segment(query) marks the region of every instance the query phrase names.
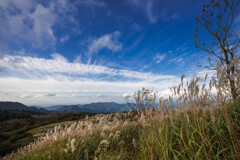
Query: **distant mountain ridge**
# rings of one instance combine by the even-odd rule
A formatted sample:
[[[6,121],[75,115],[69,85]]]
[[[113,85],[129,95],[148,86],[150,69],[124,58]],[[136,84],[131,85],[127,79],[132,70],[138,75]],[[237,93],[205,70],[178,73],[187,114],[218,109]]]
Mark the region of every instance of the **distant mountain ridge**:
[[[21,103],[17,102],[11,102],[5,101],[7,102],[0,102],[0,109],[2,110],[6,109],[4,110],[21,110],[32,111],[46,113],[51,113],[50,111],[42,108],[30,107],[27,106]]]
[[[104,113],[117,112],[121,112],[128,111],[129,108],[127,104],[120,104],[113,102],[103,102],[93,103],[81,105],[82,104],[72,105],[58,105],[47,107],[39,107],[41,106],[33,107],[29,107],[21,103],[17,102],[0,102],[0,109],[9,109],[26,110],[39,112],[48,113],[55,113],[53,112],[59,113],[78,112],[97,113]]]
[[[129,107],[128,108],[127,104],[120,104],[112,102],[100,102],[96,103],[93,103],[81,105],[82,104],[74,105],[67,105],[60,108],[55,111],[57,111],[61,113],[74,112],[80,112],[97,113],[102,113],[117,112],[121,112],[128,111]]]
[[[64,106],[56,110],[56,112],[61,113],[76,112],[83,112],[92,113],[91,110],[85,109],[86,108],[81,108],[77,105],[67,105],[65,106]]]
[[[44,109],[51,110],[57,110],[61,108],[61,107],[68,106],[66,105],[53,105],[55,106],[44,107]]]

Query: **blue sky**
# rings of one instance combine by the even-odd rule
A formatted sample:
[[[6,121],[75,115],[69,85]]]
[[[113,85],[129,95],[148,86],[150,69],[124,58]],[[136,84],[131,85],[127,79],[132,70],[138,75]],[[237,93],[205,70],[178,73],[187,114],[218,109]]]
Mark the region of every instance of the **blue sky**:
[[[59,104],[81,104],[102,101],[112,101],[120,103],[125,103],[124,94],[146,87],[158,91],[160,96],[166,96],[169,92],[168,88],[178,84],[179,78],[183,73],[188,76],[195,74],[202,74],[206,71],[197,67],[194,61],[205,63],[206,55],[195,48],[191,35],[198,26],[194,18],[201,14],[202,1],[194,0],[111,0],[50,0],[46,1],[26,0],[0,0],[0,101],[18,101],[30,105],[40,105],[45,106]]]

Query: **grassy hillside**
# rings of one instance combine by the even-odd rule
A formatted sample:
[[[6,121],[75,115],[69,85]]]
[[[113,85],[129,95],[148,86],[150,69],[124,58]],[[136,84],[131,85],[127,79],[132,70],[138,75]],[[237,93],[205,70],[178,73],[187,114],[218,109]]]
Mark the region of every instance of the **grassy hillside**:
[[[119,114],[99,115],[90,119],[86,119],[67,128],[56,127],[54,132],[40,139],[35,143],[12,155],[14,159],[24,160],[31,159],[43,160],[50,159],[60,160],[69,159],[118,159],[207,159],[240,159],[240,99],[231,105],[225,105],[211,110],[198,108],[185,111],[173,112],[172,115],[159,114],[159,112],[153,111],[148,111],[139,115],[129,114]],[[5,158],[11,159],[10,156]]]
[[[71,121],[80,119],[84,118],[87,114],[85,113],[77,113],[55,114],[48,114],[37,112],[32,111],[8,110],[0,110],[0,157],[12,152],[13,151],[28,144],[36,139],[36,134],[40,135],[42,135],[38,133],[44,132],[47,130],[53,129],[55,125],[60,125],[55,123],[65,122],[66,124],[66,121]],[[88,114],[90,115],[95,115],[93,114]]]
[[[86,116],[85,119],[80,120],[69,126],[55,126],[54,130],[48,131],[44,136],[40,137],[34,142],[3,158],[6,159],[29,160],[65,160],[86,159],[101,160],[110,159],[114,160],[119,159],[140,159],[205,159],[210,160],[214,159],[218,160],[227,159],[240,159],[240,99],[234,100],[226,97],[220,91],[212,95],[211,87],[207,87],[198,85],[199,78],[194,78],[184,86],[183,82],[176,88],[171,88],[172,92],[168,99],[160,99],[158,107],[155,103],[155,94],[146,89],[137,92],[133,98],[136,100],[137,110],[133,112],[123,113],[101,114],[90,117]]]

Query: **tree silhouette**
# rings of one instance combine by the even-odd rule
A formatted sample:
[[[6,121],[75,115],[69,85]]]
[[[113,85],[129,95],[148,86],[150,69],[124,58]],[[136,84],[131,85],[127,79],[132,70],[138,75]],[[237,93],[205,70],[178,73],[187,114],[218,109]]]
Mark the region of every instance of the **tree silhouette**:
[[[216,1],[212,0],[202,6],[202,15],[196,18],[196,22],[197,21],[201,28],[205,29],[210,40],[206,41],[201,40],[204,35],[205,37],[205,33],[197,29],[195,30],[195,34],[193,35],[195,47],[200,49],[200,50],[213,56],[216,60],[216,65],[214,65],[212,59],[209,59],[209,65],[205,66],[206,68],[216,70],[217,72],[215,79],[218,83],[221,88],[230,92],[233,99],[238,98],[240,93],[240,85],[239,81],[240,77],[239,61],[240,61],[239,55],[240,39],[239,18],[240,0],[218,0]]]

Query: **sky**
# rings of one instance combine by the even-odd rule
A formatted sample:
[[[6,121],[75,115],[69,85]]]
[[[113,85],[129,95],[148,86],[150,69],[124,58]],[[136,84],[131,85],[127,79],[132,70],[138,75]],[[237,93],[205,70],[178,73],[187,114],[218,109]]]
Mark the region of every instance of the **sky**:
[[[178,84],[183,73],[187,76],[205,74],[207,70],[197,67],[196,62],[205,63],[207,55],[199,51],[193,44],[194,40],[191,35],[195,34],[195,29],[199,27],[195,19],[201,12],[203,1],[194,0],[91,0],[0,0],[0,101],[15,101],[30,105],[48,106],[62,104],[84,104],[94,102],[110,102],[125,103],[125,95],[145,87],[157,91],[159,96],[166,96],[170,93],[169,88]]]

